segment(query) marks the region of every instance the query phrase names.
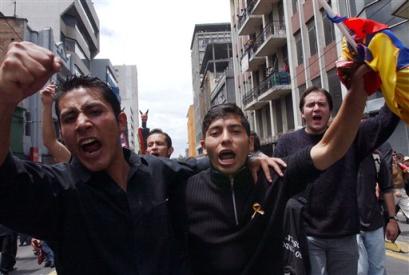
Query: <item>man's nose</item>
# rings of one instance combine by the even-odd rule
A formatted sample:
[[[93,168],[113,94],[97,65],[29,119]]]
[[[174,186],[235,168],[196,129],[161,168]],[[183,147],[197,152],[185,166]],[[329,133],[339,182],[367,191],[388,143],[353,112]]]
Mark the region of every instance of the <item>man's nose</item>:
[[[88,118],[85,114],[81,113],[80,113],[77,118],[77,125],[76,129],[79,130],[81,130],[89,128],[91,124],[90,123]]]
[[[231,133],[226,129],[224,130],[223,131],[222,135],[222,139],[225,143],[226,142],[231,140]]]

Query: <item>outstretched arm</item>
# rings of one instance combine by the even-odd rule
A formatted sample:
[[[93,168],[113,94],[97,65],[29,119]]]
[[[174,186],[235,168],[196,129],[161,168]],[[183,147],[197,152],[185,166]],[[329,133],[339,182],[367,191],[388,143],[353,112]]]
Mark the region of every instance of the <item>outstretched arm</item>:
[[[58,141],[53,122],[52,115],[52,108],[53,98],[55,94],[55,85],[51,84],[44,88],[41,92],[41,98],[43,105],[43,112],[42,116],[43,120],[42,130],[43,140],[45,146],[54,159],[55,162],[68,162],[71,156],[69,151],[62,143]]]
[[[60,61],[48,50],[40,47],[30,42],[14,42],[9,45],[8,50],[4,57],[3,61],[0,66],[0,157],[0,165],[2,165],[8,153],[10,144],[11,119],[17,104],[25,98],[33,94],[43,87],[52,74],[58,71],[60,67]]]
[[[343,157],[351,145],[357,133],[367,97],[364,86],[364,82],[363,78],[364,74],[370,70],[366,65],[361,65],[354,71],[349,92],[343,101],[339,111],[335,118],[319,143],[318,143],[312,148],[310,153],[315,167],[320,170],[324,170]]]

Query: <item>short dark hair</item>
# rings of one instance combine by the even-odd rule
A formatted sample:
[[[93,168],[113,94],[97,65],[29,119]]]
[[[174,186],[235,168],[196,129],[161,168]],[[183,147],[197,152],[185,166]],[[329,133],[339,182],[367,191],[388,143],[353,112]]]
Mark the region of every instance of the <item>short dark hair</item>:
[[[147,140],[148,138],[148,137],[154,134],[161,134],[165,136],[165,140],[167,144],[167,147],[170,148],[172,147],[172,141],[169,135],[165,132],[158,128],[154,128],[156,129],[152,129],[148,134],[146,138]]]
[[[58,119],[60,118],[59,102],[62,97],[69,92],[75,89],[80,87],[87,88],[94,88],[101,93],[103,99],[107,101],[111,106],[113,110],[116,119],[118,119],[121,109],[119,100],[110,87],[104,82],[97,77],[85,76],[74,76],[67,78],[67,80],[60,85],[56,94],[55,103],[55,109]]]
[[[206,135],[206,132],[213,121],[217,119],[226,117],[226,116],[231,114],[236,115],[240,117],[240,121],[242,125],[245,129],[248,136],[250,136],[250,127],[249,123],[242,110],[236,105],[232,103],[223,103],[225,104],[221,104],[212,106],[205,116],[203,120],[202,127],[202,133],[203,139]]]
[[[326,97],[329,107],[330,111],[332,111],[333,107],[333,103],[331,94],[326,90],[322,88],[318,88],[317,86],[311,86],[304,91],[300,99],[299,106],[301,113],[303,112],[303,108],[305,103],[305,97],[309,94],[313,92],[318,92],[324,94],[325,98]]]

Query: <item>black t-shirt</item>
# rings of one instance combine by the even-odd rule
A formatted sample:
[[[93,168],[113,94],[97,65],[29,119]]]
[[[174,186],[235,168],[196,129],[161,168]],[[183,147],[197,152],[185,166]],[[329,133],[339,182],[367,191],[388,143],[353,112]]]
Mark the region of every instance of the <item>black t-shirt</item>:
[[[285,159],[288,165],[283,178],[273,174],[273,181],[270,185],[263,176],[259,175],[259,182],[253,183],[249,170],[245,167],[232,178],[228,178],[212,168],[205,170],[189,179],[186,189],[186,200],[189,231],[188,246],[188,254],[193,274],[225,275],[234,274],[282,274],[282,229],[283,213],[286,202],[292,195],[302,191],[308,181],[319,175],[319,171],[315,169],[310,156],[310,147],[309,147]]]
[[[396,127],[399,122],[399,118],[395,115],[384,105],[377,116],[368,119],[361,123],[358,133],[353,143],[344,156],[319,176],[313,183],[308,198],[308,202],[303,212],[307,235],[323,238],[334,238],[352,235],[358,233],[360,229],[356,190],[357,188],[357,175],[359,165],[362,159],[370,154],[373,150],[386,141]],[[306,133],[304,128],[294,132],[281,136],[274,151],[274,155],[278,157],[284,157],[294,153],[308,146],[316,145],[323,135],[314,135]]]

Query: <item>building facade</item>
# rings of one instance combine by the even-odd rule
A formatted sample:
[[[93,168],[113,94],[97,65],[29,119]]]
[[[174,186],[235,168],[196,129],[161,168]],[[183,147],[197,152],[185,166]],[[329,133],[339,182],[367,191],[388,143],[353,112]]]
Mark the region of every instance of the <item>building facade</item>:
[[[0,11],[6,16],[14,16],[27,19],[31,28],[38,30],[51,28],[53,31],[53,40],[62,42],[67,53],[71,55],[72,60],[73,72],[79,75],[86,75],[90,73],[89,66],[89,62],[99,53],[99,21],[93,4],[91,0],[33,0],[29,1],[23,0],[2,0],[0,3]]]
[[[204,94],[203,89],[201,89],[205,70],[202,69],[202,65],[208,43],[230,43],[231,39],[230,27],[230,23],[216,23],[212,24],[196,24],[194,30],[190,48],[191,50],[192,76],[193,95],[195,127],[195,137],[196,149],[199,154],[203,153],[200,144],[200,140],[202,136],[201,129],[201,123],[209,105],[209,94]]]
[[[139,113],[138,90],[138,78],[137,69],[136,65],[118,65],[114,66],[115,74],[118,80],[119,85],[119,89],[121,101],[121,105],[123,109],[127,116],[127,137],[130,149],[138,153],[139,149],[139,143],[137,139],[137,133],[139,126]]]
[[[262,150],[271,155],[273,148],[273,144],[280,134],[294,129],[294,114],[288,60],[287,36],[288,32],[286,27],[284,3],[288,1],[274,0],[230,0],[233,53],[233,63],[235,75],[236,99],[237,105],[241,106],[246,112],[252,128],[260,137]]]

